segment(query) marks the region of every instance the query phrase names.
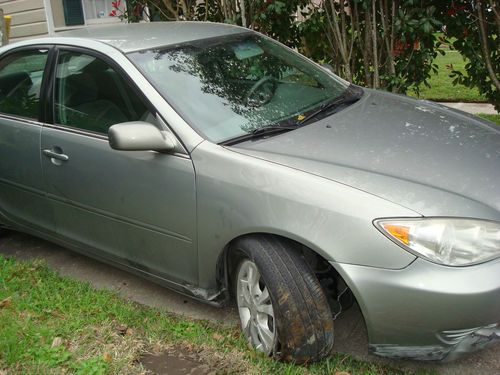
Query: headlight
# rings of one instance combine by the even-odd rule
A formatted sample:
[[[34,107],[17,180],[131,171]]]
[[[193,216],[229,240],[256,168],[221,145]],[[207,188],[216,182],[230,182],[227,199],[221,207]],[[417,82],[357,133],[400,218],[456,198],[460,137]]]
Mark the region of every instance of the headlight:
[[[500,256],[500,223],[491,221],[471,219],[449,218],[420,218],[416,219],[381,219],[375,221],[375,225],[381,232],[404,248],[417,255],[437,263],[450,266],[464,266],[488,261]]]

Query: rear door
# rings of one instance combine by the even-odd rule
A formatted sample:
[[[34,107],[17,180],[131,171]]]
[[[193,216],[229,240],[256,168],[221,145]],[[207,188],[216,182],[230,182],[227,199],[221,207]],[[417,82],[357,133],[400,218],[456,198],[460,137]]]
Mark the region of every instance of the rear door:
[[[163,154],[152,151],[123,152],[110,149],[107,138],[108,127],[116,123],[143,120],[162,128],[155,111],[118,66],[104,56],[82,49],[60,48],[53,83],[54,113],[53,124],[45,127],[42,133],[42,160],[49,196],[52,201],[58,233],[79,247],[95,254],[167,279],[193,283],[197,283],[197,256],[195,244],[195,186],[193,165],[187,154]]]
[[[10,52],[1,58],[0,63],[0,211],[8,220],[32,229],[45,232],[54,230],[54,222],[51,207],[45,196],[45,188],[40,159],[40,138],[42,130],[42,89],[49,53],[49,46],[26,47]]]

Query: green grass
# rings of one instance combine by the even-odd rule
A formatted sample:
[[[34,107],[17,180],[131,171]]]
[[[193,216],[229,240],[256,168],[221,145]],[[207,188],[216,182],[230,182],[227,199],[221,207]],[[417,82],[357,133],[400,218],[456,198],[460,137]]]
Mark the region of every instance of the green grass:
[[[500,125],[500,114],[495,115],[493,114],[478,114],[478,116],[488,120],[492,122]]]
[[[146,352],[161,352],[178,346],[197,354],[204,353],[204,361],[218,373],[293,374],[331,374],[342,371],[352,374],[382,374],[387,375],[408,373],[388,366],[358,361],[347,355],[334,355],[320,363],[305,367],[273,361],[248,349],[237,328],[227,328],[204,321],[194,321],[124,300],[114,293],[106,290],[95,290],[89,284],[61,277],[39,262],[22,262],[0,256],[0,373],[17,374],[109,374],[124,373],[135,374],[145,372],[138,359]]]
[[[432,87],[428,88],[422,85],[420,88],[420,98],[425,99],[439,101],[449,101],[453,102],[457,101],[472,102],[487,102],[486,98],[479,94],[477,89],[471,89],[461,85],[454,86],[452,80],[449,76],[452,70],[457,70],[465,73],[465,66],[466,62],[458,51],[445,49],[445,55],[439,55],[434,62],[439,66],[438,75],[432,74],[431,78],[429,82]],[[417,96],[410,88],[408,95],[413,96]]]

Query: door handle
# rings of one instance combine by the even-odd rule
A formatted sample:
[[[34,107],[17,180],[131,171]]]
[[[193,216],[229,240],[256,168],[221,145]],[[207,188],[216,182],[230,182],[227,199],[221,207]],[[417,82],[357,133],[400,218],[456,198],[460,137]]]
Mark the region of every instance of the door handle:
[[[69,159],[70,158],[66,155],[62,153],[62,150],[61,151],[61,153],[59,153],[55,151],[47,149],[43,150],[43,152],[44,155],[50,158],[55,159],[62,161],[68,161]]]

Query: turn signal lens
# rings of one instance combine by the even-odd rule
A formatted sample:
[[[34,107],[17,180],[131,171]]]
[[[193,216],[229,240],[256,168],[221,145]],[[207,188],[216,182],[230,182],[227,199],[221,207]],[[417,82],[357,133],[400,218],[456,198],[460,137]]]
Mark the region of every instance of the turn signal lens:
[[[391,235],[398,240],[407,245],[409,244],[409,232],[410,228],[406,226],[385,223],[381,225],[383,226],[383,228]]]

